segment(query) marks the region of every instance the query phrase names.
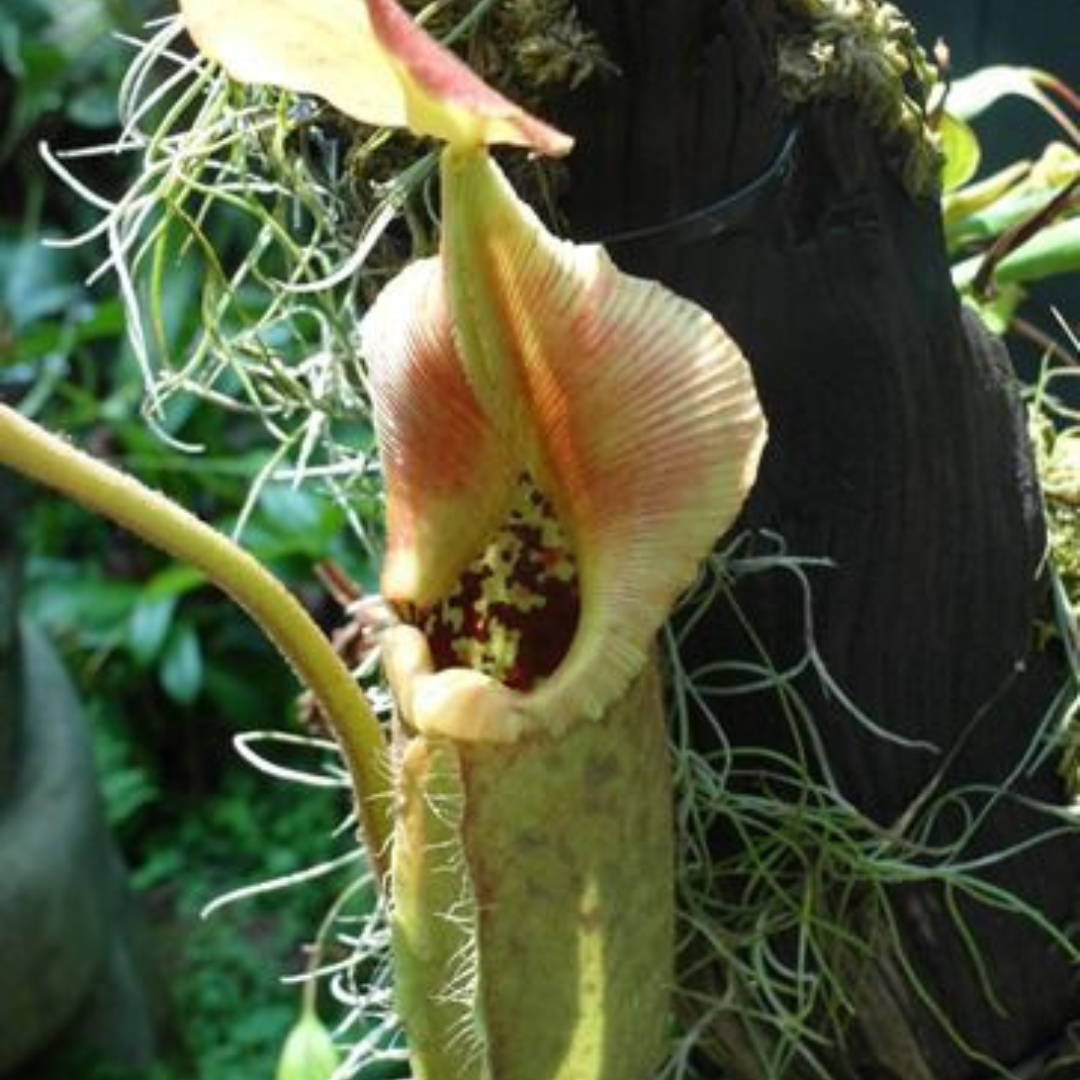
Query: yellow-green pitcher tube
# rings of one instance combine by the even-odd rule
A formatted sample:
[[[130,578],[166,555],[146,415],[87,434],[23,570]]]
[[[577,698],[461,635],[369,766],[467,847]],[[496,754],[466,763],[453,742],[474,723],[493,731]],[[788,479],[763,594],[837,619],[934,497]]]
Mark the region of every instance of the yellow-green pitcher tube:
[[[600,719],[572,724],[560,734],[534,733],[512,743],[457,741],[413,729],[407,710],[399,712],[396,791],[398,812],[392,866],[393,931],[399,1007],[407,1030],[416,1080],[648,1080],[662,1058],[674,953],[673,832],[670,774],[656,661],[651,657],[640,675]],[[426,644],[414,629],[391,630],[384,645],[390,681],[400,702],[409,702],[408,680],[426,668]]]

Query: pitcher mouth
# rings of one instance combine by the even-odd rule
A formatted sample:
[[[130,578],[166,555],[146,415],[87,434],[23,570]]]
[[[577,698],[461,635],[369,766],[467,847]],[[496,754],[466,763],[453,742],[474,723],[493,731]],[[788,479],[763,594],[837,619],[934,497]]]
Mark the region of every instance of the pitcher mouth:
[[[753,478],[766,433],[748,364],[732,340],[710,314],[654,283],[621,273],[601,249],[557,240],[519,199],[487,153],[450,150],[442,158],[445,217],[440,255],[414,263],[384,290],[362,322],[361,346],[369,362],[374,417],[386,481],[387,549],[381,583],[413,633],[425,641],[432,671],[419,700],[453,705],[453,729],[505,740],[521,730],[556,734],[583,720],[601,720],[641,672],[662,622],[681,591],[693,581],[703,555],[733,521]],[[432,712],[424,722],[449,730]],[[495,705],[514,714],[500,720]]]
[[[403,620],[418,628],[427,638],[435,671],[464,667],[485,674],[512,690],[528,693],[553,673],[567,656],[579,623],[581,604],[577,564],[570,540],[550,501],[527,472],[522,472],[504,520],[476,558],[464,569],[451,591],[435,603],[425,607],[402,605]]]

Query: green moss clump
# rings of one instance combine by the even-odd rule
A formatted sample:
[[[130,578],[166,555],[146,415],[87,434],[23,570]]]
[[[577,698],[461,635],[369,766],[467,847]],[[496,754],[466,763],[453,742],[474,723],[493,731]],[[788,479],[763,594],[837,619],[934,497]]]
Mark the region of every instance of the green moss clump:
[[[1045,381],[1037,388],[1039,393],[1031,408],[1029,424],[1044,501],[1049,561],[1055,584],[1056,622],[1046,629],[1046,637],[1061,642],[1070,661],[1073,681],[1070,695],[1062,703],[1063,717],[1060,728],[1063,745],[1061,771],[1071,798],[1080,802],[1080,424],[1070,422],[1075,415],[1064,409],[1047,394]]]
[[[937,70],[918,43],[912,24],[894,5],[873,0],[781,0],[778,45],[778,74],[784,98],[793,107],[821,99],[848,100],[882,136],[907,190],[915,196],[934,196],[938,191],[942,157],[927,105],[931,91],[938,81]]]

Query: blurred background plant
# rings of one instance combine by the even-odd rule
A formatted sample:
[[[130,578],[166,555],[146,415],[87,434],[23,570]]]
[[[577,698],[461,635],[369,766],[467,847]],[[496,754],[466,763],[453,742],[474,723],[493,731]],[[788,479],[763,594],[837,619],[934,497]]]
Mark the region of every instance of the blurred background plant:
[[[241,730],[296,727],[294,681],[266,642],[193,572],[177,567],[75,508],[45,497],[34,502],[22,521],[28,612],[59,642],[76,679],[92,728],[107,811],[152,917],[172,1018],[160,1077],[198,1076],[240,1080],[269,1075],[296,1012],[297,993],[272,977],[304,967],[300,948],[324,914],[326,893],[296,888],[226,909],[202,923],[197,914],[215,895],[244,882],[277,877],[326,861],[350,841],[332,837],[349,804],[336,787],[298,797],[295,788],[269,784],[238,767],[229,738]],[[332,556],[360,580],[372,580],[368,554],[350,540],[343,509],[314,492],[279,483],[261,488],[257,501],[248,502],[252,479],[264,470],[272,453],[250,419],[206,406],[193,396],[178,402],[157,424],[173,440],[213,448],[202,455],[183,455],[150,430],[140,414],[145,389],[138,357],[126,332],[119,290],[84,284],[103,258],[103,248],[45,246],[41,240],[76,236],[99,223],[100,206],[50,176],[38,151],[39,142],[68,149],[114,143],[118,94],[134,48],[116,41],[167,9],[149,0],[13,0],[0,15],[0,279],[0,393],[49,426],[149,480],[227,531],[246,513],[245,543],[304,595],[324,618],[336,619],[337,609],[313,583],[313,564]],[[203,320],[197,269],[178,260],[164,293],[171,350],[183,351]],[[82,161],[80,181],[96,192],[119,193],[133,182],[136,160],[109,152]],[[219,228],[214,244],[229,251],[233,234]],[[79,1062],[79,1076],[96,1076],[94,1063]]]
[[[1080,130],[1074,117],[1080,112],[1080,97],[1060,78],[1038,69],[1000,65],[981,69],[944,87],[940,128],[945,154],[943,216],[948,253],[953,260],[953,280],[964,301],[974,308],[991,331],[1000,336],[1011,330],[1044,349],[1070,357],[1071,343],[1047,336],[1021,315],[1020,309],[1033,283],[1080,270]],[[983,147],[972,123],[1008,96],[1023,99],[1047,114],[1058,127],[1060,138],[1044,146],[1031,146],[1031,156],[1019,159],[987,176],[979,176]]]

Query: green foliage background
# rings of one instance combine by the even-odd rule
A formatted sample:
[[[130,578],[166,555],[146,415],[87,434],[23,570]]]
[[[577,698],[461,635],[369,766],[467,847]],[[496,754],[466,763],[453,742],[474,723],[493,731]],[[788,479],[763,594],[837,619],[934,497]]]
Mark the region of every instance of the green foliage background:
[[[302,949],[325,911],[328,889],[299,887],[228,907],[202,922],[197,914],[215,896],[241,885],[293,872],[341,853],[331,834],[349,807],[341,792],[299,790],[255,775],[238,764],[229,737],[240,730],[295,727],[295,681],[260,635],[193,572],[174,566],[76,508],[46,497],[36,499],[20,523],[27,553],[25,608],[62,646],[91,722],[106,809],[147,910],[161,973],[165,1021],[162,1062],[154,1080],[196,1076],[240,1080],[271,1076],[282,1041],[295,1018],[299,994],[272,977],[302,969]],[[7,0],[0,15],[0,335],[0,396],[23,402],[37,419],[141,476],[228,531],[269,454],[250,422],[186,401],[168,412],[170,435],[215,449],[213,455],[181,456],[148,431],[139,414],[144,387],[125,337],[121,304],[111,280],[91,289],[82,283],[104,255],[101,247],[73,250],[45,247],[41,238],[70,236],[95,223],[96,211],[48,174],[36,149],[42,139],[58,150],[107,142],[115,135],[117,88],[131,54],[112,35],[135,30],[158,11],[148,0]],[[312,564],[330,554],[362,579],[371,572],[347,541],[342,511],[317,495],[270,484],[245,528],[244,543],[292,584],[328,622],[339,614],[313,584]],[[198,281],[180,272],[169,279],[167,301],[177,348],[196,330]],[[118,194],[132,161],[94,159],[88,184]],[[61,1058],[37,1066],[34,1077],[108,1077],[95,1063]]]

